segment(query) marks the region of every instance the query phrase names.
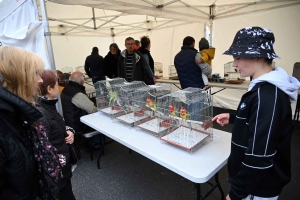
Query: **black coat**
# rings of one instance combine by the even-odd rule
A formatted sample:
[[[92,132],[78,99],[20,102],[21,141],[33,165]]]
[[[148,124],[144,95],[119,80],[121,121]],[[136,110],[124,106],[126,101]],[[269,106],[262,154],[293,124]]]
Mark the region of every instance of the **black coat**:
[[[117,70],[118,64],[118,60],[120,55],[120,51],[119,49],[116,55],[114,55],[109,52],[108,53],[105,57],[104,60],[104,65],[105,75],[109,77],[110,78],[114,78],[118,76],[118,72]]]
[[[135,51],[132,60],[133,64],[132,77],[132,81],[144,81],[147,85],[148,79],[148,74],[147,69],[146,62],[141,53],[137,51]],[[127,80],[126,65],[126,57],[127,51],[125,50],[121,52],[118,63],[118,77],[125,78],[123,79]]]
[[[88,114],[86,111],[78,107],[72,103],[72,99],[76,94],[80,92],[81,93],[86,94],[85,87],[75,82],[71,81],[69,81],[68,85],[64,88],[61,94],[61,98],[63,113],[66,125],[72,127],[75,131],[76,134],[82,134],[84,130],[85,130],[87,126],[80,121],[80,117]]]
[[[140,51],[143,55],[146,54],[147,54],[149,59],[149,63],[148,63],[150,67],[150,68],[154,74],[154,61],[150,53],[150,51],[144,48],[141,47],[137,50]]]
[[[38,178],[38,169],[36,161],[35,161],[31,143],[27,137],[28,129],[24,124],[24,120],[29,124],[31,124],[43,116],[35,107],[34,107],[19,97],[0,86],[0,165],[0,199],[3,200],[9,199],[10,200],[24,200],[35,199],[39,189]],[[13,127],[8,127],[8,123]]]
[[[292,120],[292,115],[289,97],[284,92],[274,85],[266,82],[262,82],[255,85],[251,90],[244,94],[236,111],[236,115],[230,115],[230,122],[234,122],[232,133],[231,153],[228,159],[228,167],[229,177],[228,181],[231,185],[231,189],[229,195],[232,200],[242,199],[251,194],[255,196],[266,197],[273,197],[279,195],[283,187],[291,180],[291,158],[290,149],[293,125]]]
[[[85,70],[88,75],[90,78],[99,77],[105,77],[104,70],[104,61],[103,57],[98,54],[99,53],[92,52],[90,56],[87,56],[86,60],[85,61]]]
[[[57,184],[60,190],[64,187],[66,183],[70,180],[72,176],[70,160],[70,155],[69,148],[65,141],[66,133],[65,123],[63,118],[61,116],[57,111],[55,106],[58,99],[54,100],[50,100],[42,99],[41,97],[38,108],[44,116],[39,120],[43,124],[47,132],[47,135],[50,143],[56,148],[58,152],[56,153],[61,154],[63,154],[66,158],[66,164],[62,169],[62,174],[60,174],[58,184]]]

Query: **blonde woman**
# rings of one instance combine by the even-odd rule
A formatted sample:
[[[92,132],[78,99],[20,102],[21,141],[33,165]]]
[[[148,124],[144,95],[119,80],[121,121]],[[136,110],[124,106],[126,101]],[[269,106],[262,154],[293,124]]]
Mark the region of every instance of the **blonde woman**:
[[[39,119],[42,115],[32,104],[34,100],[34,96],[38,93],[38,83],[43,83],[40,75],[43,70],[43,61],[36,55],[19,48],[3,46],[0,49],[0,178],[0,199],[36,199],[39,193],[38,180],[38,170],[34,156],[31,143],[27,136],[29,126]]]

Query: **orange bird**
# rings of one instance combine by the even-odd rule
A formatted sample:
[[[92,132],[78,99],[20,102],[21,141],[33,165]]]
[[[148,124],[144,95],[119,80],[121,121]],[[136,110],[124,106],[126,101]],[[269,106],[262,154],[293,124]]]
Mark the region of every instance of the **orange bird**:
[[[176,109],[173,103],[170,103],[169,107],[169,111],[172,116],[176,116]]]
[[[187,117],[187,111],[184,106],[181,106],[180,111],[180,117],[184,119],[188,118]]]

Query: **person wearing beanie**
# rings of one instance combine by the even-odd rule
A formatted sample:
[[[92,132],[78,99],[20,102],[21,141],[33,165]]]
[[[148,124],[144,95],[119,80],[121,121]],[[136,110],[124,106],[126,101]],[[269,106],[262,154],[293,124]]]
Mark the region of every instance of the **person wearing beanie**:
[[[275,37],[271,30],[265,28],[255,27],[247,27],[238,31],[230,48],[223,53],[234,57],[233,65],[243,77],[253,77],[247,92],[242,97],[240,103],[235,114],[224,113],[216,116],[212,119],[222,126],[229,123],[234,123],[232,134],[231,151],[227,164],[229,176],[228,181],[231,185],[231,189],[225,200],[277,200],[284,186],[290,182],[291,176],[291,159],[290,148],[293,125],[292,118],[291,103],[296,101],[300,84],[296,78],[289,76],[285,70],[279,67],[272,68],[272,60],[280,57],[275,53],[274,48]]]
[[[215,48],[209,46],[209,42],[205,38],[201,38],[201,40],[199,42],[199,51],[201,55],[201,61],[202,63],[206,63],[211,66],[212,64],[212,59],[214,59],[215,53]]]

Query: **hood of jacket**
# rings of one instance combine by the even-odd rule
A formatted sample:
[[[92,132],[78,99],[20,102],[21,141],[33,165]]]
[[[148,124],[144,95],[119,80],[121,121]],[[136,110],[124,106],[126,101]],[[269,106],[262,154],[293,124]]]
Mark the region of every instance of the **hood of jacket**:
[[[138,53],[134,52],[134,56],[135,56],[136,63],[139,62],[140,58],[140,55]],[[122,51],[120,55],[126,59],[127,50],[126,49]]]
[[[115,55],[113,54],[109,51],[106,56],[113,57],[118,57],[120,55],[121,51],[119,50],[117,50],[117,54]]]
[[[26,101],[13,93],[4,88],[0,86],[0,112],[9,114],[10,115],[15,115],[16,113],[25,121],[29,123],[27,124],[31,124],[35,122],[40,118],[42,117],[42,113],[36,109],[36,108]]]
[[[215,48],[210,48],[208,49],[204,49],[200,52],[205,52],[209,57],[210,59],[214,59],[215,53]]]
[[[249,92],[257,83],[264,82],[268,82],[274,85],[280,89],[289,96],[290,100],[291,103],[296,102],[298,95],[298,90],[300,87],[300,83],[295,77],[288,75],[286,71],[280,67],[276,67],[274,70],[268,73],[262,75],[255,79],[253,79],[250,83],[248,90]]]

